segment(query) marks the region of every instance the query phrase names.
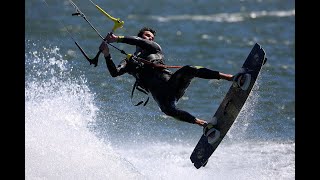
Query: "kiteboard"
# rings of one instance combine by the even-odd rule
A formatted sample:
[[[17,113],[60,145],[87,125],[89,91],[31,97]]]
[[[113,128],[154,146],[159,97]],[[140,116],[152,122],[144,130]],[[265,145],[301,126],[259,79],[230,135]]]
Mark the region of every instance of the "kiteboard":
[[[265,63],[267,59],[266,54],[263,48],[256,42],[250,53],[243,64],[239,72],[235,77],[237,78],[233,83],[224,98],[220,105],[213,116],[211,120],[208,121],[208,125],[204,127],[202,136],[201,137],[193,151],[190,157],[191,161],[197,169],[206,165],[210,157],[219,145],[223,139],[234,122],[245,103],[254,85],[262,67]]]

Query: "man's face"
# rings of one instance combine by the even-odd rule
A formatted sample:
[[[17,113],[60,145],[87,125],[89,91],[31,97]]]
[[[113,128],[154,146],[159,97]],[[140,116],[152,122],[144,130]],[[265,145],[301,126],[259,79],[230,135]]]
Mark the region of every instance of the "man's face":
[[[153,33],[152,33],[149,31],[144,31],[143,35],[142,33],[142,38],[145,39],[149,39],[147,40],[153,41],[154,40],[154,36]]]

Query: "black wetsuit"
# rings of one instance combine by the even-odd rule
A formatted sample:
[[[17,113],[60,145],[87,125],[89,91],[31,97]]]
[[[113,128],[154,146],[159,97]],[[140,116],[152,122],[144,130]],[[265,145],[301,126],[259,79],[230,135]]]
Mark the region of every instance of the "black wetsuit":
[[[195,117],[189,113],[176,107],[176,103],[184,94],[192,79],[195,77],[207,79],[220,79],[219,72],[207,69],[208,68],[198,68],[187,65],[181,68],[174,73],[173,73],[167,69],[151,67],[151,65],[145,64],[135,60],[124,60],[116,67],[111,58],[111,56],[105,58],[108,69],[112,77],[119,76],[126,73],[130,74],[135,77],[142,87],[147,91],[151,93],[154,99],[158,104],[162,112],[169,116],[173,117],[179,120],[191,123],[195,123]],[[164,58],[161,47],[156,42],[147,40],[136,36],[124,36],[119,42],[137,46],[136,56],[154,63],[164,64]]]

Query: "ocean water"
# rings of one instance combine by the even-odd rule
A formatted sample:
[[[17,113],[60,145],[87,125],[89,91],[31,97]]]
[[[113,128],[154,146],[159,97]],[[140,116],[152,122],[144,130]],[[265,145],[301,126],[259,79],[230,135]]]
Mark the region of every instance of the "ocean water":
[[[83,48],[90,57],[95,57],[102,39],[81,16],[72,16],[76,9],[67,1],[41,0],[27,0],[25,4],[25,179],[31,180],[40,179],[84,179],[88,180],[107,179],[123,180],[134,179],[158,180],[181,179],[217,180],[295,179],[295,2],[291,0],[260,0],[234,1],[186,0],[174,1],[164,0],[152,1],[122,0],[114,1],[100,0],[92,1],[111,15],[124,21],[124,27],[114,31],[118,35],[135,35],[142,26],[151,26],[157,30],[156,40],[162,47],[168,65],[199,65],[226,73],[234,74],[239,70],[254,44],[258,43],[265,49],[268,59],[246,103],[235,122],[220,145],[211,157],[206,167],[198,169],[194,167],[189,158],[202,133],[200,126],[174,120],[161,112],[152,98],[146,107],[132,105],[145,97],[137,93],[132,101],[130,95],[134,79],[127,74],[113,79],[109,74],[102,55],[99,59],[97,68],[89,64],[75,45],[74,40]],[[230,86],[230,81],[194,79],[183,98],[179,101],[178,106],[203,119],[211,119]],[[88,0],[73,0],[89,21],[103,37],[113,28],[113,22],[108,19]],[[112,57],[117,64],[125,56],[111,47]],[[130,54],[134,51],[134,47],[120,43],[114,45]]]

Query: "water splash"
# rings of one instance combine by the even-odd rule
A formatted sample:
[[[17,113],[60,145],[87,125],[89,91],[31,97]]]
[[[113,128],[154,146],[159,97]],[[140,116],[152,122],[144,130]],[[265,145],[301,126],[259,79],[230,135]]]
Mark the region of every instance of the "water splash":
[[[141,137],[136,143],[119,142],[119,144],[110,144],[108,139],[110,128],[105,128],[104,139],[99,139],[89,126],[96,122],[99,109],[95,104],[95,94],[89,89],[85,76],[72,76],[72,68],[67,61],[63,59],[57,47],[40,48],[35,45],[35,49],[31,48],[26,54],[26,85],[25,92],[26,97],[25,132],[25,165],[26,179],[146,179],[209,179],[257,179],[294,179],[294,150],[295,144],[291,142],[275,142],[251,141],[237,135],[247,131],[234,124],[229,136],[233,140],[231,144],[224,140],[212,156],[206,167],[199,169],[194,168],[189,158],[195,144],[186,143],[186,140],[172,143],[168,140],[163,141],[158,138]],[[255,103],[260,99],[255,92],[259,90],[259,78],[248,101],[246,107],[249,113],[255,110]],[[250,125],[251,121],[242,116],[241,123]],[[104,118],[116,118],[106,113]],[[132,134],[126,133],[127,137]],[[128,118],[127,122],[132,121]],[[149,126],[140,126],[147,128]]]
[[[74,78],[70,75],[72,68],[68,67],[68,62],[62,58],[58,47],[38,48],[36,44],[30,42],[29,47],[30,51],[26,52],[25,113],[25,165],[26,179],[131,179],[138,178],[142,179],[143,177],[135,168],[132,164],[123,158],[103,139],[98,139],[94,132],[90,131],[90,123],[94,123],[98,109],[94,103],[95,97],[86,84],[86,79],[82,76]]]

